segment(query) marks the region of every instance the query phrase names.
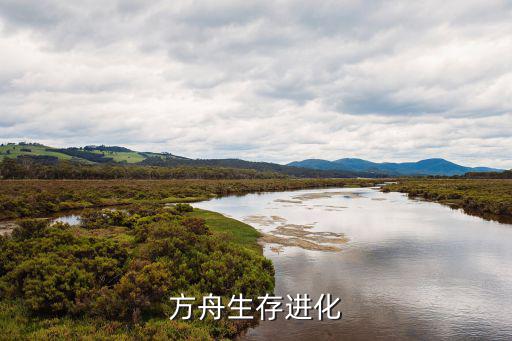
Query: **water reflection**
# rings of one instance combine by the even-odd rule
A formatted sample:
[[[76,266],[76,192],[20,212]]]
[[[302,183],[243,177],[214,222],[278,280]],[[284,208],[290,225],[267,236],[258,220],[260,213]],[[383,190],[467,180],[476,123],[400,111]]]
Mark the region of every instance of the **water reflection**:
[[[341,338],[354,339],[460,339],[465,338],[510,339],[512,334],[512,229],[510,225],[488,221],[433,203],[410,200],[400,193],[382,193],[373,189],[331,189],[249,195],[242,197],[228,197],[194,204],[198,207],[221,212],[240,220],[256,216],[269,218],[249,222],[263,232],[270,233],[283,224],[309,225],[312,231],[325,231],[343,234],[350,240],[337,252],[310,251],[295,247],[281,247],[275,253],[276,245],[266,244],[264,254],[273,260],[276,270],[276,295],[308,293],[314,296],[329,292],[342,298],[343,319],[339,321],[297,321],[281,320],[261,323],[243,338],[251,340],[276,339],[301,339],[336,340]]]
[[[58,223],[56,222],[66,223],[73,226],[74,225],[79,225],[80,223],[80,214],[67,214],[69,215],[65,215],[61,216],[51,219],[52,223]]]

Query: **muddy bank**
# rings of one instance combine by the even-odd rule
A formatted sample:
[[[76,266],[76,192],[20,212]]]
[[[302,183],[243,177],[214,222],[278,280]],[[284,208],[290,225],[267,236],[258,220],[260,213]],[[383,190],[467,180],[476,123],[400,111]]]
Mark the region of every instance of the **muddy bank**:
[[[336,196],[341,196],[344,198],[349,198],[354,199],[362,197],[361,193],[355,192],[343,192],[320,192],[306,193],[298,195],[292,197],[293,200],[287,200],[287,202],[297,203],[301,203],[305,201],[319,199],[327,199],[332,198]],[[281,200],[281,202],[285,202],[285,200]],[[273,201],[280,200],[278,199]]]
[[[15,222],[11,221],[4,221],[0,222],[0,236],[9,235],[11,234],[15,227],[17,227],[17,225]]]
[[[302,248],[306,250],[319,251],[341,251],[341,248],[335,246],[327,245],[323,245],[303,239],[297,238],[292,238],[282,237],[270,234],[264,234],[259,240],[261,244],[277,244],[281,246],[287,246],[298,247]],[[274,248],[273,251],[277,250],[281,251],[283,250]]]
[[[284,246],[290,246],[299,247],[307,250],[326,251],[339,251],[342,249],[338,245],[344,244],[348,242],[348,238],[343,234],[339,233],[318,231],[313,230],[316,223],[308,224],[288,224],[286,219],[275,215],[271,216],[257,215],[251,215],[242,219],[246,223],[262,227],[276,227],[271,230],[266,232],[260,231],[263,235],[260,239],[260,244],[268,243],[278,245],[276,248],[274,245],[272,251],[279,253]]]
[[[263,226],[271,226],[277,223],[284,223],[287,221],[286,219],[276,215],[269,216],[259,215],[251,215],[244,218],[243,217],[243,222],[247,223],[248,224],[255,224]]]

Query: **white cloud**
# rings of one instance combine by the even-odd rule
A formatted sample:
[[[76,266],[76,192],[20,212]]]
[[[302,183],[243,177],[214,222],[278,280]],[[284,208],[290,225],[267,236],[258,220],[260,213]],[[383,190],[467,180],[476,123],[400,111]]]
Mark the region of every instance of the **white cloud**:
[[[311,157],[333,159],[352,156],[379,161],[401,161],[432,157],[444,157],[459,163],[512,168],[512,126],[512,5],[504,1],[434,1],[424,2],[394,1],[326,1],[306,4],[289,1],[165,1],[73,2],[49,0],[45,1],[0,1],[0,139],[5,140],[29,139],[57,145],[80,145],[93,143],[120,144],[145,150],[166,151],[193,157],[233,157],[284,162]]]

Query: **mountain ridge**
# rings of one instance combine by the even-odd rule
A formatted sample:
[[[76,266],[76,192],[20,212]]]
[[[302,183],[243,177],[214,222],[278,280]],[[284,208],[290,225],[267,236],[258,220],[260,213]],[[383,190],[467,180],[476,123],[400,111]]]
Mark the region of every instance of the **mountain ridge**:
[[[20,143],[0,144],[0,161],[4,158],[31,158],[40,162],[70,161],[88,164],[112,163],[117,164],[135,164],[139,165],[173,167],[181,166],[220,167],[250,169],[267,172],[274,172],[301,177],[369,177],[431,175],[445,176],[462,175],[469,172],[500,172],[504,170],[486,167],[466,167],[441,158],[434,158],[426,159],[415,162],[404,162],[400,163],[388,162],[378,163],[358,158],[343,158],[332,161],[320,159],[308,159],[289,163],[285,165],[268,162],[247,161],[235,158],[213,159],[194,159],[176,155],[169,153],[141,152],[118,146],[92,145],[80,147],[56,148],[37,143]]]
[[[324,170],[290,166],[275,163],[250,161],[232,158],[218,159],[193,159],[168,153],[140,152],[119,146],[91,145],[80,147],[56,148],[36,143],[22,143],[9,143],[0,145],[0,161],[6,158],[16,159],[21,161],[26,160],[39,163],[54,164],[60,161],[92,165],[99,164],[136,165],[143,166],[176,167],[184,166],[193,167],[206,167],[240,169],[250,169],[262,172],[272,172],[300,178],[329,178],[384,177],[388,174],[370,171]]]
[[[437,176],[445,176],[462,175],[469,172],[475,172],[504,171],[501,169],[486,167],[471,167],[463,166],[442,158],[433,158],[425,159],[414,162],[403,162],[399,163],[393,162],[383,162],[379,163],[357,158],[344,158],[331,161],[320,159],[307,159],[300,161],[296,161],[286,164],[290,166],[300,167],[323,170],[333,170],[362,171],[370,172],[385,173],[391,176]]]

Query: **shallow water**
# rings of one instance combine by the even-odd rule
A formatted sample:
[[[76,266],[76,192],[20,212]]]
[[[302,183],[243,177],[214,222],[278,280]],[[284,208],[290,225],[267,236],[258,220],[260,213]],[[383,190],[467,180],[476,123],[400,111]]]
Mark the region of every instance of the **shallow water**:
[[[67,213],[63,214],[61,213],[60,215],[56,215],[48,218],[51,223],[55,223],[59,222],[66,223],[70,225],[80,225],[80,213],[76,213],[71,214]],[[6,220],[4,221],[0,221],[0,235],[10,235],[15,227],[18,226],[16,220]]]
[[[223,213],[236,219],[244,220],[266,234],[285,224],[308,225],[311,231],[333,232],[343,234],[349,241],[337,252],[313,251],[297,247],[264,245],[265,256],[273,260],[276,271],[276,294],[281,296],[307,293],[317,298],[321,293],[330,293],[343,299],[338,307],[343,313],[342,319],[335,321],[296,321],[290,320],[264,321],[245,335],[243,339],[252,340],[278,339],[283,340],[315,339],[319,340],[362,339],[495,339],[511,340],[512,336],[512,226],[484,220],[438,204],[408,199],[401,193],[384,193],[369,188],[363,189],[336,189],[254,194],[238,197],[227,197],[194,204],[194,206]]]
[[[49,220],[51,224],[60,222],[68,224],[72,226],[80,225],[81,221],[80,218],[84,211],[92,210],[89,208],[87,209],[78,209],[63,211],[44,218]],[[16,226],[18,226],[17,220],[4,220],[0,222],[0,235],[9,235]],[[107,209],[114,210],[118,209],[118,206],[107,206],[100,209]]]
[[[68,215],[64,215],[56,217],[52,219],[51,218],[52,223],[60,222],[69,224],[70,225],[79,225],[80,223],[80,214],[66,214]]]

